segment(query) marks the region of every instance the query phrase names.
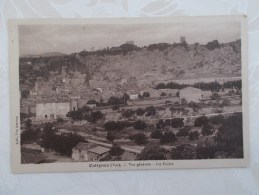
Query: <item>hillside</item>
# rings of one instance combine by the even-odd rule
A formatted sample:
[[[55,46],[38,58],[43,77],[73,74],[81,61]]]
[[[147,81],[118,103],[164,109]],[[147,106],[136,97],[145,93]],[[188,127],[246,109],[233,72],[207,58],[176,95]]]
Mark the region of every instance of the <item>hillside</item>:
[[[177,78],[208,77],[218,77],[230,75],[233,76],[241,76],[241,40],[228,43],[220,44],[216,41],[209,42],[207,45],[181,43],[173,44],[163,43],[150,45],[142,48],[132,45],[126,44],[116,47],[92,52],[84,51],[63,56],[41,56],[37,58],[20,58],[20,73],[21,79],[32,78],[35,80],[34,75],[48,78],[50,71],[56,71],[60,74],[63,66],[68,74],[70,72],[78,71],[86,75],[85,81],[96,80],[108,82],[120,81],[123,79],[135,79],[138,85],[151,85],[153,82],[171,80]],[[30,61],[30,65],[28,65],[27,61]]]

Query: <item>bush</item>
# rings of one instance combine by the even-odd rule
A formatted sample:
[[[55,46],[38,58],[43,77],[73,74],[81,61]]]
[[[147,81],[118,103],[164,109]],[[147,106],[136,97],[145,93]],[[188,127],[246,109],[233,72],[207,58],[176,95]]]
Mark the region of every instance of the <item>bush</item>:
[[[143,133],[139,133],[137,134],[132,135],[128,138],[131,140],[135,142],[136,144],[141,145],[146,143],[147,142],[147,138]]]
[[[167,132],[163,133],[163,134],[160,139],[160,142],[161,144],[166,143],[172,143],[176,141],[177,139],[174,133],[170,132]]]
[[[189,133],[189,140],[192,141],[197,140],[199,137],[199,132],[197,131],[193,131]]]
[[[147,126],[145,122],[140,120],[137,120],[134,124],[134,128],[137,130],[142,130],[146,128]]]
[[[160,139],[162,136],[162,132],[158,130],[156,130],[151,133],[151,137],[155,139]]]

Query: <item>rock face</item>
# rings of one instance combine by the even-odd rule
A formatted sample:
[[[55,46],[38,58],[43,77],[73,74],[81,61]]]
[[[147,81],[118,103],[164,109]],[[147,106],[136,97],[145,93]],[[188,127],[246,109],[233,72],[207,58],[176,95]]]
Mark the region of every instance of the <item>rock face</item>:
[[[91,52],[84,51],[77,53],[64,56],[52,57],[43,57],[31,60],[34,68],[42,69],[45,71],[37,71],[41,74],[47,71],[60,71],[65,66],[68,74],[70,72],[78,71],[85,75],[85,82],[92,80],[108,82],[117,82],[127,83],[130,85],[137,85],[141,86],[150,85],[155,82],[160,81],[168,81],[177,78],[208,77],[241,76],[241,40],[228,43],[220,44],[216,41],[212,41],[206,45],[192,44],[171,44],[163,43],[155,44],[145,47],[140,48],[136,46],[132,47],[128,47],[124,46]],[[26,59],[20,59],[20,65],[26,62]],[[21,79],[27,73],[28,69],[21,74]]]

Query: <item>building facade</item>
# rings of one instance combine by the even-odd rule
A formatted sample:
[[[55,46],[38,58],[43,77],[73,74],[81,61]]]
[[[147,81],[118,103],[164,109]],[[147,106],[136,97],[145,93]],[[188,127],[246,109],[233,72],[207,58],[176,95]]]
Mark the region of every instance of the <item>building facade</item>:
[[[37,103],[36,106],[36,118],[41,119],[51,120],[52,119],[62,118],[66,117],[66,115],[70,110],[71,112],[71,103],[69,102],[45,102],[47,103],[41,102],[43,103]]]
[[[187,87],[182,89],[179,91],[179,100],[181,103],[184,98],[187,102],[191,102],[191,101],[195,102],[199,102],[202,98],[202,93],[201,89],[191,87]]]

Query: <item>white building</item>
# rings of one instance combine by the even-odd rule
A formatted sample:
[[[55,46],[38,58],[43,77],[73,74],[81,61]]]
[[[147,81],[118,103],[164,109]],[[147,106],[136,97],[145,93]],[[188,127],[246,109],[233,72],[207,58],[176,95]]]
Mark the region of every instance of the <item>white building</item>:
[[[179,91],[179,97],[180,103],[184,98],[187,102],[191,102],[191,101],[195,102],[199,102],[202,98],[202,93],[201,89],[191,87],[188,87],[184,88],[180,90]]]

